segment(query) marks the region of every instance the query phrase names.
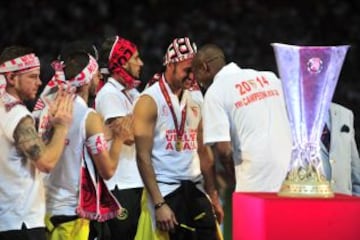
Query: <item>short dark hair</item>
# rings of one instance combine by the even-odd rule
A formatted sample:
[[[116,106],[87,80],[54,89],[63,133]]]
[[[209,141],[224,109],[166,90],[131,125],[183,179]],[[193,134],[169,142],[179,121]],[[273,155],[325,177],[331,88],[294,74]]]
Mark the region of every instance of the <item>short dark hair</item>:
[[[83,52],[77,52],[70,54],[69,54],[64,60],[65,69],[64,67],[65,78],[68,79],[72,79],[75,77],[88,65],[89,61],[89,56],[87,53]]]
[[[62,60],[66,59],[69,55],[79,52],[81,52],[89,54],[97,60],[98,60],[98,51],[95,45],[90,42],[91,41],[82,40],[78,40],[65,44],[63,47],[60,52],[59,59]]]
[[[108,65],[109,57],[110,53],[115,41],[116,41],[116,36],[114,36],[112,37],[106,38],[104,42],[102,43],[99,56],[99,63],[101,67],[106,67],[107,69]]]
[[[33,53],[33,49],[32,49],[28,47],[15,45],[13,46],[6,47],[1,53],[0,56],[0,64],[1,64],[7,61],[23,56],[28,54]]]

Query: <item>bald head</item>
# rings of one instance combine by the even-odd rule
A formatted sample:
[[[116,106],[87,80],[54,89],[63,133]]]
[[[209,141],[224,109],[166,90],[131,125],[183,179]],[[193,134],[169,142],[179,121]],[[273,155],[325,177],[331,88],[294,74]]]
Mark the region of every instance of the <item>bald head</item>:
[[[208,62],[210,61],[221,60],[225,61],[225,58],[223,50],[221,48],[214,44],[206,44],[199,49],[197,56],[198,57],[203,60]]]
[[[199,49],[192,63],[193,71],[196,79],[200,85],[206,88],[212,83],[214,77],[226,63],[224,52],[221,48],[214,44],[206,44]]]

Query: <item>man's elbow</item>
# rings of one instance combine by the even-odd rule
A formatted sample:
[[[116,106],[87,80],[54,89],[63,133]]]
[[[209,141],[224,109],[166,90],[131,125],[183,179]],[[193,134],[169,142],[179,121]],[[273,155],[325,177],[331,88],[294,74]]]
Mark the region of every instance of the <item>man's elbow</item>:
[[[218,156],[221,160],[222,159],[226,161],[232,159],[232,152],[230,148],[230,150],[224,149],[220,149],[222,150],[218,150]]]
[[[218,155],[218,157],[227,159],[232,158],[232,148],[230,142],[219,142],[215,144],[215,148]]]
[[[39,161],[35,162],[35,165],[38,170],[45,173],[50,173],[51,171],[55,166],[56,165],[52,164],[38,160]]]
[[[101,171],[100,173],[101,177],[105,180],[108,180],[112,178],[112,177],[115,173],[115,168],[110,168],[112,169],[108,169],[105,171]]]

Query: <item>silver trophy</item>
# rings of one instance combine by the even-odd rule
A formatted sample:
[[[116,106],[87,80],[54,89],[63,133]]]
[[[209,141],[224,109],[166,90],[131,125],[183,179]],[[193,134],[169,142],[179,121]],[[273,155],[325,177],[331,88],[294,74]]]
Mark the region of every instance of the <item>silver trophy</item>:
[[[277,43],[272,44],[274,49],[279,73],[282,83],[285,100],[292,133],[293,142],[293,146],[290,164],[286,179],[284,181],[278,194],[279,196],[302,197],[334,197],[330,184],[326,179],[320,157],[320,139],[330,105],[345,57],[349,47],[348,45],[338,46],[296,46]]]

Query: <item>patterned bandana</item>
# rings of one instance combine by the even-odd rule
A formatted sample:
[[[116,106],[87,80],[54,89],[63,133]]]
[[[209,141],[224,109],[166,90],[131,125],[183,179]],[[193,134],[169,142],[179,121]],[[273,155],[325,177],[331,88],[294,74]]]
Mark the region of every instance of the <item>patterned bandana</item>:
[[[38,113],[36,112],[41,111],[46,107],[46,98],[55,93],[57,90],[58,85],[66,85],[65,75],[63,71],[64,66],[62,61],[56,60],[51,63],[51,65],[55,72],[53,76],[48,82],[41,93],[34,107],[33,113],[35,115],[37,118],[37,114],[35,114],[34,113]],[[55,98],[53,97],[55,96],[51,97],[49,98]]]
[[[49,122],[49,106],[47,106],[47,100],[50,101],[55,99],[57,90],[59,85],[66,89],[70,89],[71,92],[75,92],[76,88],[84,85],[89,83],[98,69],[98,65],[95,59],[89,54],[89,62],[87,66],[76,76],[72,79],[67,81],[65,79],[65,75],[63,70],[65,66],[64,66],[63,62],[57,60],[52,62],[51,65],[55,71],[55,73],[51,80],[47,84],[41,94],[34,107],[33,116],[39,121],[39,125],[38,132],[42,137],[42,138],[46,143],[49,139],[49,131],[52,127]]]
[[[66,88],[71,88],[74,93],[75,88],[88,84],[96,73],[98,69],[98,65],[95,59],[89,54],[89,62],[87,66],[76,76],[72,79],[66,81],[64,72],[63,70],[65,66],[62,61],[56,60],[51,63],[51,65],[55,72],[54,76],[50,80],[45,87],[34,107],[34,111],[42,110],[45,106],[45,98],[49,97],[52,93],[56,92],[57,86],[61,85]]]
[[[38,58],[35,54],[29,54],[7,61],[0,65],[0,73],[2,73],[18,71],[24,72],[32,70],[35,68],[39,68],[40,66],[40,62]]]
[[[40,62],[38,58],[35,54],[28,54],[17,58],[7,61],[0,65],[0,98],[3,103],[4,103],[6,111],[10,111],[12,108],[18,104],[22,104],[22,101],[15,98],[6,92],[6,84],[7,86],[5,75],[3,74],[10,72],[24,73],[27,72],[40,68]]]
[[[135,44],[125,39],[118,36],[116,36],[116,39],[113,45],[109,55],[108,66],[110,72],[112,73],[116,73],[120,75],[124,82],[122,83],[124,84],[126,88],[130,89],[138,86],[141,82],[137,80],[123,68],[123,65],[126,64],[133,55],[137,50],[137,48]]]
[[[87,55],[89,56],[89,62],[87,66],[76,76],[74,78],[67,80],[69,81],[71,86],[76,87],[76,88],[84,85],[89,83],[93,77],[97,72],[97,71],[99,68],[98,64],[95,58],[94,59],[91,55]]]
[[[197,51],[197,48],[195,43],[191,43],[190,39],[187,37],[183,37],[185,38],[175,38],[171,44],[170,44],[164,57],[163,65],[165,66],[170,63],[173,63],[183,61],[194,57]]]

